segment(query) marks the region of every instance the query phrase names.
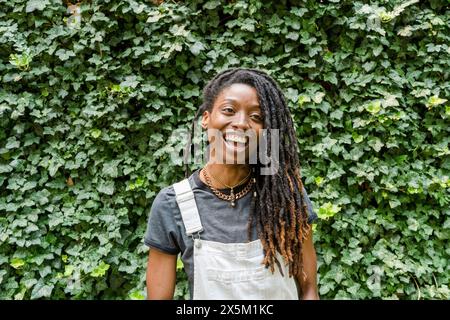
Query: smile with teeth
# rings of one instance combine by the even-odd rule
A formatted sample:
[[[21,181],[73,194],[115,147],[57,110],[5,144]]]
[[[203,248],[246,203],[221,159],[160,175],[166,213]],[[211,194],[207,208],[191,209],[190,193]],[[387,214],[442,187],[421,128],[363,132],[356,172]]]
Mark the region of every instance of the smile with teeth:
[[[247,142],[247,141],[246,137],[242,136],[240,136],[232,134],[228,134],[225,136],[225,140],[228,142],[233,142],[242,144],[246,144]]]

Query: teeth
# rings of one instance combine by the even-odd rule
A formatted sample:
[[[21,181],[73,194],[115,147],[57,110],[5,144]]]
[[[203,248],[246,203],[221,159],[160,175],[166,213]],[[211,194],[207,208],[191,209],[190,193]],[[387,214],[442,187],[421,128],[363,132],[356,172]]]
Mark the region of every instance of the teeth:
[[[235,135],[227,135],[226,137],[226,141],[230,141],[244,144],[246,143],[246,138],[244,137],[239,136]]]

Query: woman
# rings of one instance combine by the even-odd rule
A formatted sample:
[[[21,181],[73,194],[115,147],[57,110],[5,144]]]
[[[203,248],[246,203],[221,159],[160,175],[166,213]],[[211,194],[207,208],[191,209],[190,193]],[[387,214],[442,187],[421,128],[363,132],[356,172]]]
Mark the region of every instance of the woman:
[[[177,254],[180,253],[188,276],[191,299],[318,299],[316,279],[316,256],[313,244],[311,223],[317,218],[301,180],[297,141],[290,113],[283,94],[274,80],[264,72],[255,69],[233,68],[217,74],[203,89],[203,102],[194,119],[194,123],[202,114],[202,128],[207,131],[210,145],[208,162],[203,168],[194,172],[186,179],[160,191],[152,206],[144,242],[150,247],[147,271],[147,287],[148,299],[172,299],[175,287]],[[269,153],[276,145],[278,159],[271,158],[270,165],[277,165],[269,174],[263,173],[264,167],[259,157],[256,162],[250,161],[257,150],[251,146],[250,137],[256,137],[257,144],[261,145],[263,137],[267,139]]]

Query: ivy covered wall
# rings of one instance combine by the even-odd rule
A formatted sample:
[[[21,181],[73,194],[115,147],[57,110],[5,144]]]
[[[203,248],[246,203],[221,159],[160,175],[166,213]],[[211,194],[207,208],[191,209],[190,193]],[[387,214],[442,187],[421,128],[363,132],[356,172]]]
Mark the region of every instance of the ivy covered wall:
[[[200,103],[201,89],[209,78],[224,68],[239,66],[261,68],[278,80],[287,96],[297,129],[304,184],[320,218],[314,236],[318,259],[318,283],[322,299],[449,299],[450,159],[449,155],[450,101],[450,12],[447,0],[313,1],[202,1],[86,0],[76,4],[55,0],[0,0],[0,299],[144,299],[147,252],[142,240],[151,203],[158,190],[183,178],[182,164],[170,161],[170,154],[182,148],[183,142],[169,139],[175,130],[187,127]],[[186,281],[179,264],[176,298],[187,298]]]

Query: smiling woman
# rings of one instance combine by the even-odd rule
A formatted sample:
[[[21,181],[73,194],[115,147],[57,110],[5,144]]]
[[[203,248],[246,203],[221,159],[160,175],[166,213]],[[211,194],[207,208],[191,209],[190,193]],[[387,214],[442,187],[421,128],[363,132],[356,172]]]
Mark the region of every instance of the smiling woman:
[[[152,206],[144,242],[150,247],[147,274],[147,290],[149,299],[171,299],[174,293],[177,256],[179,252],[189,279],[191,299],[318,299],[316,280],[316,256],[313,244],[311,223],[317,218],[302,182],[296,137],[290,113],[283,94],[274,80],[264,72],[254,69],[234,68],[219,73],[205,87],[203,93],[203,103],[197,111],[194,122],[202,115],[202,128],[208,131],[209,157],[205,166],[191,174],[187,171],[187,178],[160,191]],[[271,166],[276,163],[275,170],[264,171],[264,164],[258,156],[254,162],[250,161],[266,139],[268,147],[266,151],[271,155]]]

